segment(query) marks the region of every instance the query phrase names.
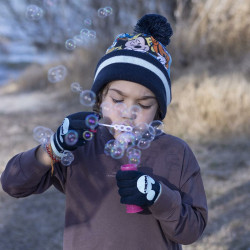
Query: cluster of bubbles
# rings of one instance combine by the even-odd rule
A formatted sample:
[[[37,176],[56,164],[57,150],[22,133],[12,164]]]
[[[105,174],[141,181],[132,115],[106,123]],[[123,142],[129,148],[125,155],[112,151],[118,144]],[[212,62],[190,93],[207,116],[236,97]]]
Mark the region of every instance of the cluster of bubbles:
[[[117,135],[115,139],[109,141],[105,146],[104,153],[109,156],[115,159],[120,159],[125,155],[128,157],[129,163],[140,164],[141,151],[150,147],[151,143],[155,138],[163,133],[164,125],[162,121],[158,120],[153,120],[150,124],[144,123],[140,123],[133,126],[133,120],[138,119],[140,120],[142,111],[141,107],[139,105],[135,105],[128,107],[123,103],[117,103],[113,105],[104,102],[101,104],[101,108],[105,113],[116,112],[116,116],[117,115],[124,118],[128,118],[128,121],[119,124],[120,123],[116,122],[109,129],[110,133],[114,135],[116,131],[117,126],[122,129],[122,132]]]
[[[53,67],[48,70],[48,81],[52,83],[60,82],[60,81],[64,80],[67,75],[67,68],[63,65],[59,65],[54,67]]]
[[[85,140],[88,141],[92,140],[92,139],[94,135],[92,131],[91,130],[94,130],[98,124],[98,117],[93,114],[89,114],[85,119],[85,123],[86,125],[90,130],[88,130],[84,131],[82,135],[79,135],[75,130],[69,130],[67,134],[65,136],[65,143],[70,146],[74,146],[77,142],[80,136]],[[82,89],[79,83],[75,82],[71,84],[71,90],[74,92],[80,92],[80,103],[86,106],[93,106],[95,102],[95,95],[93,91],[87,90],[82,90]],[[33,133],[33,138],[38,142],[45,148],[46,144],[50,143],[50,140],[51,136],[55,133],[50,129],[42,126],[38,126],[34,128]],[[60,160],[63,165],[65,166],[69,166],[72,162],[74,160],[74,156],[71,151],[64,150],[63,155]]]
[[[42,126],[38,126],[33,129],[33,138],[38,142],[43,145],[47,145],[45,144],[49,143],[50,137],[55,133],[50,129]]]
[[[89,29],[89,28],[92,24],[92,20],[89,18],[85,18],[83,22],[83,23],[85,27],[79,31],[81,32],[72,38],[66,40],[65,43],[65,48],[70,51],[71,51],[77,48],[78,47],[86,47],[90,44],[92,44],[95,42],[96,38],[96,31],[92,29]],[[98,17],[99,17],[103,18],[111,15],[113,11],[111,7],[107,6],[108,7],[98,9]]]
[[[89,114],[85,119],[85,123],[89,130],[86,130],[80,135],[74,130],[69,130],[65,136],[64,139],[65,139],[65,143],[70,146],[74,146],[78,141],[79,137],[83,138],[84,140],[88,141],[92,140],[92,139],[94,135],[92,131],[97,127],[98,123],[98,117],[94,114]]]
[[[80,30],[80,33],[69,39],[65,41],[65,48],[68,50],[73,50],[78,47],[86,47],[91,43],[92,45],[96,38],[96,31],[92,29],[89,29],[89,28],[92,24],[92,20],[89,18],[85,18],[83,22],[84,28]]]
[[[98,9],[98,17],[103,18],[104,18],[111,15],[113,13],[113,9],[110,7],[109,6],[102,8]]]
[[[119,128],[122,132],[118,133],[115,139],[109,140],[105,146],[104,153],[109,156],[115,159],[120,159],[125,155],[128,157],[129,163],[140,164],[141,150],[149,148],[151,143],[155,138],[163,133],[164,125],[162,121],[158,120],[153,120],[150,124],[144,123],[140,123],[134,126],[132,121],[136,119],[140,119],[142,115],[142,110],[139,105],[135,105],[128,107],[123,103],[117,103],[113,105],[109,103],[103,102],[101,106],[102,111],[106,113],[116,112],[116,115],[123,117],[124,123],[115,122],[111,125],[109,129],[110,133],[114,135]]]
[[[162,135],[163,131],[163,125],[162,121],[154,120],[150,124],[142,123],[133,127],[132,128],[131,132],[123,132],[118,135],[115,139],[110,140],[105,144],[104,151],[105,154],[115,159],[121,159],[126,153],[129,163],[140,165],[141,154],[141,150],[147,149],[156,136]],[[85,123],[89,130],[85,130],[81,136],[74,130],[69,130],[65,137],[65,143],[70,146],[72,146],[76,144],[80,136],[85,140],[88,141],[92,140],[93,136],[93,131],[99,124],[98,117],[94,114],[89,114],[85,119]],[[43,145],[45,145],[50,142],[50,138],[54,133],[53,131],[47,128],[41,126],[37,126],[33,131],[33,135],[34,139]],[[61,163],[66,166],[70,165],[74,159],[74,155],[69,151],[65,150],[61,159]]]
[[[140,165],[141,151],[142,150],[149,148],[151,143],[155,138],[163,133],[163,122],[158,120],[154,120],[149,124],[145,123],[141,123],[135,126],[133,126],[130,132],[123,132],[119,134],[116,138],[111,140],[107,142],[104,149],[104,153],[109,156],[115,159],[120,159],[125,155],[128,157],[129,163]],[[112,133],[112,130],[109,131]]]
[[[42,146],[45,150],[46,144],[50,143],[50,140],[51,136],[55,133],[50,129],[42,126],[38,126],[33,129],[33,136],[34,140],[35,140],[42,145]],[[63,165],[66,166],[70,165],[71,163],[74,159],[74,155],[69,151],[65,151],[64,150],[63,155],[60,160]]]
[[[92,139],[94,135],[92,131],[95,129],[98,124],[98,117],[92,113],[85,118],[85,123],[89,130],[85,130],[81,135],[79,134],[74,130],[69,130],[65,136],[65,143],[70,146],[74,146],[78,141],[79,137],[81,137],[85,140],[88,141],[92,140]],[[74,159],[74,155],[69,151],[64,151],[63,156],[61,159],[61,163],[66,166],[70,165]]]
[[[150,147],[151,143],[155,138],[163,133],[164,125],[162,121],[158,120],[154,120],[150,124],[144,123],[133,125],[133,120],[141,117],[141,107],[138,105],[134,105],[128,108],[124,103],[117,103],[114,105],[104,102],[101,105],[101,111],[107,113],[114,112],[121,117],[126,117],[129,119],[122,123],[114,122],[111,124],[103,124],[99,122],[99,118],[97,115],[93,114],[88,115],[85,119],[85,124],[89,130],[85,130],[81,135],[71,129],[65,136],[65,143],[70,146],[76,145],[80,137],[87,141],[91,141],[94,135],[93,132],[98,125],[103,126],[108,126],[110,133],[114,135],[118,131],[114,139],[110,140],[105,144],[104,151],[105,154],[115,159],[120,159],[125,156],[127,156],[129,163],[140,165],[141,151]],[[96,96],[94,92],[90,90],[83,90],[78,82],[73,82],[71,85],[72,92],[80,93],[80,102],[82,105],[90,107],[94,105],[96,101]],[[33,135],[35,140],[44,145],[49,144],[49,139],[53,134],[53,130],[40,126],[34,129]],[[61,159],[61,163],[66,166],[70,165],[74,158],[73,154],[69,151],[65,151]]]
[[[96,37],[96,31],[92,30],[90,30],[85,28],[80,31],[80,35],[82,39],[82,40],[89,39],[95,39]]]
[[[25,15],[27,19],[27,20],[32,21],[37,21],[44,17],[44,9],[48,9],[47,10],[57,6],[59,1],[60,0],[43,0],[42,3],[39,3],[39,6],[35,4],[31,4],[26,7],[26,10]]]
[[[67,50],[71,50],[71,51],[78,47],[86,47],[91,43],[92,45],[96,38],[96,31],[91,29],[85,28],[83,28],[78,35],[76,35],[72,38],[66,40],[65,43],[65,47]]]
[[[85,140],[88,141],[92,140],[92,139],[94,135],[92,131],[95,129],[98,124],[98,117],[92,113],[85,118],[85,123],[89,130],[86,130],[80,135],[75,131],[73,130],[69,130],[67,134],[65,136],[65,143],[70,146],[74,146],[77,142],[80,136]],[[73,154],[69,151],[65,151],[65,152],[62,158],[61,159],[61,163],[66,166],[70,165],[74,159],[74,158]]]
[[[84,28],[80,30],[80,33],[70,38],[65,41],[65,48],[70,51],[74,50],[78,47],[88,47],[89,45],[94,43],[96,39],[96,31],[88,28],[92,25],[92,21],[91,18],[85,18],[83,21]],[[43,8],[39,7],[38,5],[32,4],[27,6],[25,14],[27,19],[30,21],[37,21],[41,19],[44,15],[44,11]],[[98,17],[103,18],[110,16],[113,12],[113,11],[112,7],[106,6],[108,7],[101,8],[97,10]],[[43,0],[43,7],[48,10],[54,7],[58,4],[58,0]]]

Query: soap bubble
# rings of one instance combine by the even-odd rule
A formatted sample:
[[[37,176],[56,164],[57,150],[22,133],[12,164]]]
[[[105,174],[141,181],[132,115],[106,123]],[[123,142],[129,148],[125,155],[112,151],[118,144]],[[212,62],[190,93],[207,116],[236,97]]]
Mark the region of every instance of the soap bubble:
[[[88,36],[91,40],[96,38],[96,31],[92,30],[90,30]]]
[[[110,156],[115,159],[119,159],[123,157],[124,153],[124,149],[123,146],[118,143],[115,143],[113,147],[111,148],[110,152]]]
[[[141,154],[141,150],[137,149],[133,147],[129,147],[126,152],[126,154],[129,159],[129,163],[133,164],[137,164],[137,166],[140,162]]]
[[[104,18],[112,14],[113,13],[113,9],[111,7],[107,6],[108,7],[98,9],[98,16],[102,18]]]
[[[78,134],[77,132],[73,130],[69,130],[67,134],[65,136],[65,143],[70,146],[72,146],[76,144],[78,140]]]
[[[129,147],[127,146],[135,145],[135,141],[136,139],[134,134],[130,132],[124,132],[120,134],[119,134],[116,139],[120,144],[122,146],[125,148]]]
[[[101,110],[102,113],[106,113],[106,114],[112,110],[113,105],[111,103],[107,102],[102,102],[101,106],[100,104]]]
[[[114,146],[114,145],[118,143],[116,140],[112,139],[108,141],[105,145],[104,149],[104,153],[109,156],[111,154],[111,150]]]
[[[42,18],[43,16],[43,9],[42,9],[36,5],[29,5],[28,7],[27,5],[26,12],[26,17],[27,19],[32,21],[36,21]]]
[[[149,126],[148,125],[147,123],[141,123],[139,124],[135,126],[134,126],[132,131],[134,134],[136,138],[136,140],[137,140],[141,139],[143,134],[147,131]]]
[[[131,155],[129,158],[129,162],[130,164],[134,164],[139,165],[140,163],[140,158],[137,158]]]
[[[100,8],[99,10],[98,8],[98,17],[105,18],[107,15],[107,13],[105,9],[104,8]]]
[[[81,35],[75,35],[73,38],[74,41],[76,45],[76,48],[78,46],[79,47],[83,46],[84,42],[84,40],[83,40]]]
[[[83,40],[88,39],[92,40],[96,38],[96,31],[94,30],[89,30],[85,28],[80,31],[80,35]]]
[[[138,141],[137,146],[137,147],[141,149],[145,149],[149,148],[151,141],[147,140],[143,138],[142,138]]]
[[[148,126],[148,129],[142,134],[142,138],[146,140],[153,141],[155,137],[155,130],[152,126]]]
[[[48,78],[49,82],[54,83],[59,82],[63,80],[64,80],[67,75],[67,71],[66,67],[62,65],[58,65],[58,66],[50,68],[48,71]]]
[[[80,36],[81,34],[82,39],[85,39],[89,37],[89,30],[85,28],[80,31]]]
[[[73,39],[68,39],[67,41],[66,39],[65,46],[67,50],[74,50],[76,47],[76,41]]]
[[[80,103],[85,106],[93,106],[95,104],[96,100],[96,96],[94,92],[90,90],[85,90],[81,92],[80,95]]]
[[[86,126],[90,128],[91,129],[95,129],[95,128],[98,124],[98,119],[97,115],[93,114],[88,115],[85,119],[85,122]]]
[[[84,25],[86,26],[90,26],[92,24],[92,20],[90,18],[86,18],[84,21]]]
[[[87,130],[85,132],[84,130],[82,137],[83,135],[83,139],[88,141],[92,140],[93,136],[94,136],[92,132]]]
[[[132,146],[130,147],[128,147],[126,151],[127,158],[128,156],[129,158],[132,154],[134,157],[140,158],[141,156],[141,150],[138,149]]]
[[[73,156],[72,152],[68,151],[64,151],[63,155],[61,159],[61,163],[65,166],[69,166],[73,161],[74,159],[74,154]]]
[[[139,105],[134,105],[130,107],[129,112],[132,119],[134,120],[139,117],[140,117],[142,109],[141,108]]]
[[[151,126],[154,128],[155,132],[155,136],[158,136],[162,134],[163,132],[164,134],[164,123],[162,121],[158,120],[155,120],[151,122],[150,125]]]
[[[81,92],[82,90],[82,88],[78,82],[75,82],[71,83],[71,91],[74,92]]]
[[[114,105],[114,109],[118,114],[118,115],[122,117],[125,113],[127,109],[127,107],[125,103],[119,102]]]
[[[113,12],[113,11],[112,7],[111,7],[108,6],[104,8],[105,12],[106,12],[106,16],[108,16],[112,14]]]
[[[42,126],[38,126],[33,129],[33,136],[34,140],[35,140],[40,143],[42,144],[46,144],[50,141],[50,137],[55,133],[50,129]]]

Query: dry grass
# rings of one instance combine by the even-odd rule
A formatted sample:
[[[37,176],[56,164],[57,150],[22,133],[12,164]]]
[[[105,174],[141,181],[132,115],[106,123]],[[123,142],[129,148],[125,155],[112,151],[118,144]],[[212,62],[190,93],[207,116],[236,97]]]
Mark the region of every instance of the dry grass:
[[[190,1],[177,1],[177,8],[175,14],[177,21],[175,37],[175,48],[179,48],[182,52],[177,54],[179,54],[185,62],[190,60],[193,57],[201,57],[205,59],[218,59],[223,56],[228,56],[239,57],[249,50],[250,42],[250,2],[245,0],[226,0],[222,1],[218,0],[194,1]],[[189,9],[185,4],[189,3]],[[187,16],[184,19],[183,16]]]
[[[173,52],[173,70],[174,76],[172,80],[173,101],[169,108],[166,120],[166,128],[168,132],[184,137],[209,140],[231,138],[250,135],[250,84],[249,86],[250,74],[249,66],[250,44],[250,2],[242,0],[229,0],[221,1],[217,0],[197,1],[192,0],[188,1],[177,0],[177,7],[175,13],[176,20],[175,33],[172,40]]]
[[[173,97],[173,101],[169,108],[167,116],[165,120],[166,127],[168,132],[184,137],[191,137],[194,139],[215,139],[233,138],[237,136],[250,136],[250,85],[245,77],[240,72],[228,73],[216,75],[209,75],[208,73],[200,74],[194,70],[179,78],[172,87]]]

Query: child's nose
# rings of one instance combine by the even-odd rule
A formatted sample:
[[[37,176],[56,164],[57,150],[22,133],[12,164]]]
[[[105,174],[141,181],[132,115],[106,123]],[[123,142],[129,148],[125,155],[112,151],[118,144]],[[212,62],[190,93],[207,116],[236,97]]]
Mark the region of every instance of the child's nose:
[[[130,109],[129,108],[124,110],[123,110],[122,114],[122,118],[129,119],[130,120],[134,120],[136,118],[132,113]]]
[[[134,120],[140,116],[141,116],[142,111],[140,106],[138,105],[133,105],[129,106],[125,111],[124,109],[123,115],[122,113],[123,118],[128,118],[126,119]]]

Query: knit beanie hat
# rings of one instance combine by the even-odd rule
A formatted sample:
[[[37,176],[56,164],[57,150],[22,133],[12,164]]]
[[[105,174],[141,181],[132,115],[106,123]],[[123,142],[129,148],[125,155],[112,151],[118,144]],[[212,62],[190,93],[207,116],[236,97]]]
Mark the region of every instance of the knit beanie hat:
[[[94,82],[91,90],[97,94],[105,85],[114,80],[125,80],[135,82],[144,86],[151,90],[156,96],[159,106],[161,119],[164,119],[167,111],[167,107],[170,103],[172,98],[171,93],[170,68],[172,59],[166,48],[170,41],[170,38],[173,33],[172,29],[166,18],[157,14],[147,14],[140,19],[134,28],[134,34],[123,33],[118,35],[112,45],[107,50],[105,55],[100,60],[97,65],[95,72]]]

